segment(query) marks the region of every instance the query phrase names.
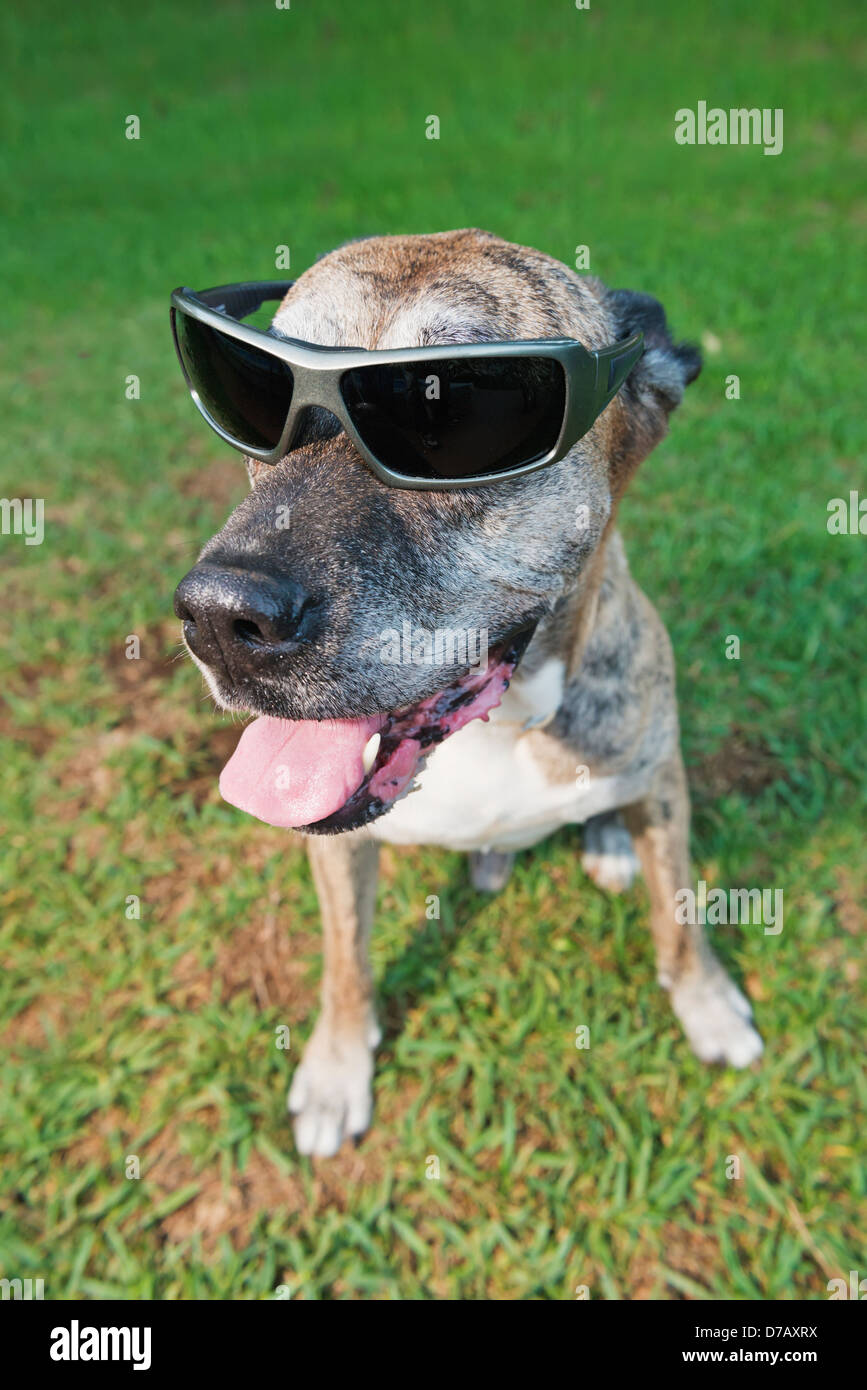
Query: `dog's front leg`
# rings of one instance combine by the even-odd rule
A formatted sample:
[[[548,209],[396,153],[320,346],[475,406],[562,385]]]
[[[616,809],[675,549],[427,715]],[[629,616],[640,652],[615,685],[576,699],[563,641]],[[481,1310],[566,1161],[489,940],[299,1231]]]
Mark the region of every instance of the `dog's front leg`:
[[[695,1054],[703,1061],[720,1061],[742,1068],[756,1059],[762,1051],[761,1039],[752,1024],[751,1006],[725,972],[707,942],[702,925],[678,920],[677,893],[692,886],[689,859],[689,801],[685,773],[679,752],[658,771],[651,795],[623,810],[647,882],[660,983],[669,990],[672,1004]]]
[[[362,1134],[369,1125],[372,1106],[373,1052],[380,1039],[374,1012],[372,984],[367,950],[375,903],[379,846],[362,831],[331,836],[312,836],[307,840],[308,854],[322,914],[324,957],[321,1013],[290,1088],[288,1104],[293,1116],[297,1147],[301,1153],[329,1157],[337,1152],[346,1137]]]

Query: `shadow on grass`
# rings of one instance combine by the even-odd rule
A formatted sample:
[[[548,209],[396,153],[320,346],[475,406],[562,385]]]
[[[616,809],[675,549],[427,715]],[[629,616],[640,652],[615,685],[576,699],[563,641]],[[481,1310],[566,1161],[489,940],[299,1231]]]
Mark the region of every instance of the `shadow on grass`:
[[[384,1045],[401,1035],[408,1013],[436,988],[451,957],[454,944],[461,930],[469,925],[482,906],[492,895],[476,892],[470,884],[468,854],[453,853],[441,895],[442,917],[427,921],[411,935],[404,949],[387,967],[376,990]]]
[[[452,853],[441,893],[441,919],[427,920],[411,934],[402,951],[388,964],[375,991],[384,1047],[402,1034],[408,1014],[437,990],[450,963],[460,932],[472,927],[473,921],[489,902],[507,891],[507,887],[493,895],[474,890],[470,882],[468,854]],[[582,850],[581,825],[567,826],[518,855],[514,873],[544,864],[545,859],[560,858],[562,850],[577,858]],[[643,874],[639,873],[634,885],[622,895],[635,913],[636,927],[647,935],[647,989],[657,990],[650,922],[650,906]],[[744,990],[744,972],[738,960],[741,944],[736,932],[706,930],[712,949],[732,981]],[[590,878],[582,873],[578,901],[592,897],[605,915],[616,896],[598,887]],[[729,891],[729,882],[721,880],[716,886]],[[694,878],[701,876],[693,859]],[[703,852],[713,853],[712,845],[708,851],[705,837]],[[551,964],[556,965],[559,959],[552,953]],[[571,897],[572,887],[566,889],[564,896]]]

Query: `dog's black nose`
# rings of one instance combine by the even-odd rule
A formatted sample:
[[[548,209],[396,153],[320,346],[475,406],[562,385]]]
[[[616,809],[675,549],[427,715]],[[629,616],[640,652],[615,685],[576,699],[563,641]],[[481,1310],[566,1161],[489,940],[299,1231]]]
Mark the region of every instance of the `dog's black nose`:
[[[184,637],[191,651],[204,663],[233,678],[264,673],[293,653],[309,634],[314,602],[301,586],[290,579],[253,567],[204,561],[194,566],[180,582],[174,595],[174,611],[183,623]]]

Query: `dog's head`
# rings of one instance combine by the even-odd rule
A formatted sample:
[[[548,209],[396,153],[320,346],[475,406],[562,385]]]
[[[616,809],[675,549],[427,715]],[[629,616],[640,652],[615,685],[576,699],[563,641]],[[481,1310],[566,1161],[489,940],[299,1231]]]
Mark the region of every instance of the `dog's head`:
[[[635,468],[666,433],[668,416],[701,366],[697,350],[671,341],[662,307],[650,296],[606,289],[597,279],[578,276],[546,255],[474,230],[425,236],[379,237],[348,244],[320,260],[296,282],[276,314],[275,325],[284,335],[323,345],[382,348],[540,338],[575,338],[593,350],[643,329],[647,351],[618,395],[562,461],[522,476],[461,491],[412,491],[388,487],[369,471],[334,417],[313,409],[289,454],[276,466],[247,461],[252,488],[179,586],[176,602],[187,642],[220,706],[264,715],[248,728],[220,783],[226,798],[272,823],[323,832],[352,828],[381,814],[407,789],[421,760],[438,741],[497,704],[534,629],[576,587]]]

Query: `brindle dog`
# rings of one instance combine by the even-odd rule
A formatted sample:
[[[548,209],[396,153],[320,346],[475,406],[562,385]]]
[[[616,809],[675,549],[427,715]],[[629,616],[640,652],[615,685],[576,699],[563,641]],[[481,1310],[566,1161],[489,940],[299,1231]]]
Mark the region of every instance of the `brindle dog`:
[[[660,979],[698,1057],[745,1067],[762,1051],[747,1002],[716,961],[699,927],[680,923],[675,893],[690,886],[687,783],[681,759],[672,651],[660,618],[631,577],[615,523],[620,500],[637,466],[666,434],[669,415],[701,368],[696,349],[672,341],[661,304],[647,295],[607,289],[598,279],[578,276],[548,256],[474,229],[426,236],[379,237],[347,244],[320,260],[292,287],[273,321],[276,331],[317,344],[379,348],[567,336],[595,349],[643,329],[647,350],[620,392],[563,461],[519,477],[462,491],[409,491],[387,487],[366,468],[333,416],[313,409],[290,453],[275,467],[247,460],[252,488],[179,587],[176,603],[189,643],[219,705],[291,721],[351,721],[387,713],[392,734],[377,754],[377,766],[415,731],[415,775],[406,793],[391,803],[370,770],[333,813],[303,826],[323,917],[325,966],[320,1016],[288,1095],[300,1152],[327,1156],[370,1124],[373,1052],[379,1040],[366,950],[375,903],[378,842],[436,844],[469,851],[475,886],[494,890],[505,882],[514,854],[566,824],[585,823],[585,866],[597,882],[615,890],[630,882],[638,858],[646,879]],[[487,722],[476,718],[444,740],[437,723],[444,699],[466,689],[466,668],[444,689],[442,668],[421,662],[383,663],[383,633],[413,629],[488,632],[491,652],[484,677],[504,697]],[[324,761],[342,758],[339,725],[323,723],[317,746]],[[292,613],[292,641],[287,647],[285,615]]]

